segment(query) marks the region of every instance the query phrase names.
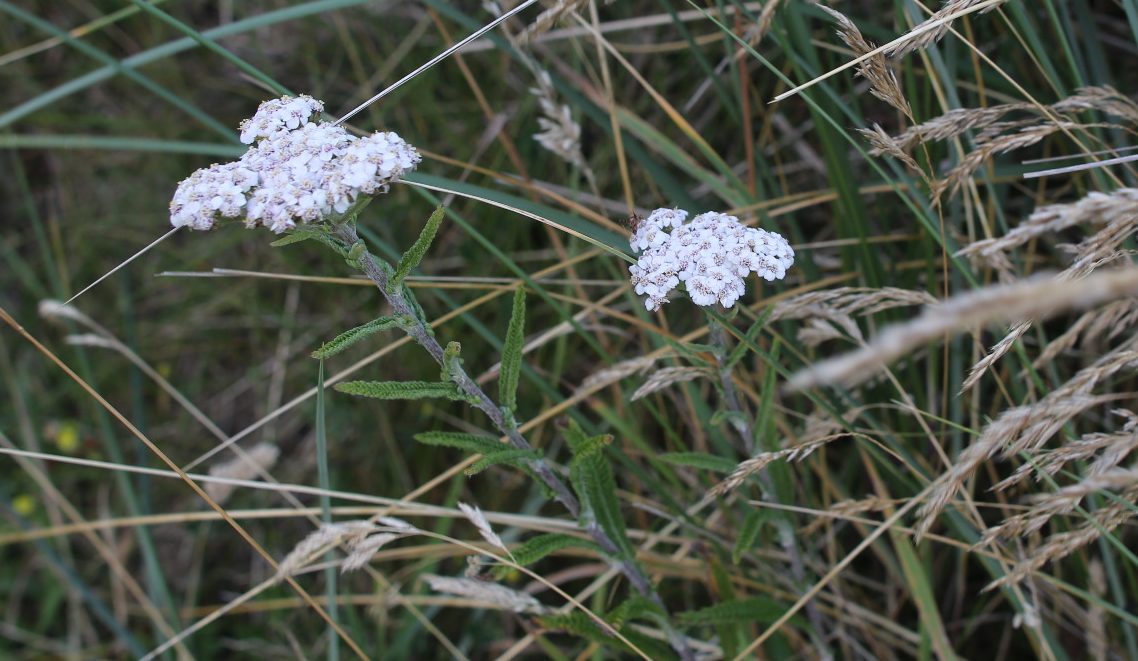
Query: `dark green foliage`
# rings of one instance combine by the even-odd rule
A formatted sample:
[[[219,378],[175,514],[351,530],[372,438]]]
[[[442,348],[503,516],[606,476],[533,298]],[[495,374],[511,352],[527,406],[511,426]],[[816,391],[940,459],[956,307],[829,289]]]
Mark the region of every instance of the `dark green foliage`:
[[[523,287],[519,287],[514,294],[511,316],[502,353],[499,380],[500,404],[512,414],[516,413],[517,397],[517,390],[522,358],[525,318],[525,291]]]
[[[658,458],[674,465],[698,468],[724,474],[731,473],[738,464],[734,460],[705,453],[695,452],[676,452],[674,453],[662,453]]]
[[[322,359],[330,357],[337,354],[361,340],[376,333],[404,324],[399,318],[384,316],[344,332],[325,344],[311,354],[313,358]]]
[[[635,550],[629,539],[620,509],[612,467],[605,455],[604,449],[611,441],[611,436],[604,435],[588,437],[575,422],[570,421],[566,435],[573,453],[573,458],[570,465],[570,478],[581,505],[580,520],[585,527],[596,525],[615,543],[621,559],[631,562],[635,555]]]
[[[389,290],[394,291],[403,284],[403,281],[410,272],[420,264],[434,239],[445,214],[445,207],[439,206],[430,216],[416,241],[401,257],[389,284]]]
[[[454,383],[417,381],[397,382],[365,381],[353,381],[334,385],[336,391],[359,396],[388,400],[405,400],[435,398],[442,398],[458,401],[464,401],[468,398]]]
[[[517,564],[523,566],[529,566],[550,555],[566,548],[579,548],[599,553],[600,549],[593,542],[574,536],[564,534],[550,533],[533,537],[512,550],[512,557]],[[507,575],[513,568],[506,566],[497,566],[492,571],[492,575],[499,579]]]

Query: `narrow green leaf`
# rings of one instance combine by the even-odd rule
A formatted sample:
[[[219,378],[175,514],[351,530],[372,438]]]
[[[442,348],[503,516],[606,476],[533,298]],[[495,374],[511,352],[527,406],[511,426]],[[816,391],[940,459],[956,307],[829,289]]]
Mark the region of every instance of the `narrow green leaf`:
[[[763,597],[753,597],[744,599],[725,601],[699,610],[680,613],[677,618],[683,625],[717,625],[729,623],[751,623],[766,624],[773,623],[786,612],[787,606],[774,600]]]
[[[674,453],[665,453],[658,456],[658,458],[670,464],[698,468],[725,474],[731,473],[738,464],[734,461],[726,458],[699,452],[678,452]]]
[[[402,256],[396,268],[394,276],[389,286],[393,290],[402,285],[403,280],[413,269],[419,265],[429,248],[445,215],[445,208],[440,205],[430,216],[416,241]]]
[[[507,449],[500,449],[496,451],[485,453],[482,458],[464,471],[466,475],[473,476],[492,466],[503,464],[515,467],[526,467],[526,462],[543,458],[542,453],[535,449],[513,449],[506,445]]]
[[[738,564],[743,554],[751,550],[755,545],[764,526],[771,518],[771,510],[755,508],[747,513],[741,526],[732,553],[733,563]]]
[[[742,412],[723,409],[714,412],[710,422],[713,426],[717,426],[726,422],[730,422],[734,425],[737,421],[748,425],[750,421]]]
[[[723,653],[723,658],[733,659],[737,657],[740,649],[746,646],[750,638],[746,632],[750,627],[744,624],[721,623],[715,627]],[[710,561],[710,568],[716,595],[719,601],[731,601],[736,599],[735,592],[731,575],[717,556],[711,556]]]
[[[443,398],[459,401],[465,401],[467,396],[453,383],[428,382],[420,381],[398,382],[365,381],[353,381],[335,385],[336,390],[343,393],[386,400],[405,400],[431,398]]]
[[[551,533],[537,536],[530,539],[512,550],[513,559],[518,565],[529,566],[554,553],[567,548],[576,548],[585,549],[600,553],[599,548],[592,542],[573,536],[562,534]],[[492,575],[499,580],[503,578],[512,571],[512,567],[501,565],[493,568]]]
[[[313,238],[306,232],[300,231],[302,232],[292,232],[279,239],[275,240],[270,243],[270,247],[281,247],[305,241]]]
[[[744,357],[760,332],[765,327],[770,316],[773,312],[775,306],[771,305],[766,308],[762,311],[754,322],[748,329],[744,335],[744,339],[738,343],[724,363],[724,368],[730,370]]]
[[[659,605],[647,598],[639,595],[631,596],[605,615],[605,620],[619,630],[627,623],[633,620],[647,620],[655,622],[667,622],[668,618],[667,612]]]
[[[491,453],[500,451],[507,446],[500,442],[497,438],[457,432],[432,431],[420,433],[414,436],[415,440],[426,445],[456,448],[473,453]]]
[[[619,639],[603,629],[586,614],[577,609],[568,613],[544,615],[538,618],[539,623],[545,628],[567,632],[595,643],[603,648],[622,652],[626,655],[635,653]],[[676,659],[677,655],[666,644],[632,630],[623,630],[619,632],[644,655],[651,659],[663,661]],[[642,655],[636,655],[638,659]]]
[[[595,523],[615,543],[620,559],[632,561],[635,554],[622,517],[612,468],[604,454],[604,448],[611,440],[611,436],[585,437],[575,422],[570,421],[571,434],[577,437],[577,442],[570,441],[574,456],[570,465],[570,479],[581,502],[580,516],[582,525],[587,528]]]
[[[512,310],[502,354],[499,378],[500,401],[503,406],[512,413],[516,412],[516,397],[521,365],[524,335],[525,313],[525,291],[524,287],[519,286],[514,295]]]
[[[331,488],[327,443],[326,422],[324,364],[323,360],[319,362],[316,395],[316,410],[315,433],[319,487],[325,492],[320,495],[321,519],[326,526],[332,522],[331,501],[328,493]],[[335,567],[331,563],[335,556],[330,549],[325,555],[325,561],[331,564],[325,569],[325,595],[328,601],[328,614],[331,620],[328,625],[327,632],[329,639],[328,657],[339,659],[339,636],[336,632],[336,627],[339,623],[338,602],[337,595],[338,585]]]
[[[311,354],[313,358],[322,359],[330,357],[339,353],[350,346],[371,335],[400,325],[400,321],[396,317],[384,316],[344,332],[325,344]]]

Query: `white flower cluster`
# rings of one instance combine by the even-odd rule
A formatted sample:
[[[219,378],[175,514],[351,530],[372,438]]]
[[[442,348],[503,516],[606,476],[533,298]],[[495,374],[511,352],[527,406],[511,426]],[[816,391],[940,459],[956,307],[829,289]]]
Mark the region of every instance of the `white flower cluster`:
[[[284,97],[263,102],[254,116],[241,124],[241,142],[254,145],[237,161],[203,168],[180,183],[170,203],[171,225],[199,230],[212,229],[221,218],[243,218],[249,227],[262,225],[278,233],[291,229],[298,223],[314,222],[347,211],[358,198],[386,191],[388,184],[416,167],[421,158],[414,148],[393,132],[378,132],[360,139],[339,126],[311,121],[324,108],[322,103],[306,95],[296,98]]]
[[[683,282],[692,301],[701,307],[718,303],[729,309],[745,292],[745,278],[752,272],[769,281],[783,278],[794,260],[794,250],[780,234],[744,226],[736,217],[717,212],[702,213],[686,223],[688,212],[677,209],[657,209],[646,219],[641,220],[630,238],[632,250],[643,251],[636,264],[630,267],[631,281],[637,294],[646,295],[645,306],[650,311],[659,309],[667,300],[666,295]]]

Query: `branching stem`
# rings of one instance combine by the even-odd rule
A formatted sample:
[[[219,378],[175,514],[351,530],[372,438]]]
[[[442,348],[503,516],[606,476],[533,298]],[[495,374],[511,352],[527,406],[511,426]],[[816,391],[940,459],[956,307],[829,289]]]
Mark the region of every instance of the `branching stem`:
[[[404,295],[401,288],[390,288],[388,274],[365,247],[359,255],[354,257],[362,271],[376,286],[392,307],[396,315],[403,315],[416,321],[404,329],[442,367],[445,363],[444,349]],[[458,363],[451,363],[451,379],[470,399],[472,405],[484,412],[514,448],[529,451],[532,447],[518,429],[515,421],[506,415]],[[575,519],[579,516],[580,504],[566,484],[543,459],[533,459],[528,462],[530,468],[552,492],[556,500],[566,508]],[[666,611],[666,607],[649,579],[636,563],[624,560],[613,560],[612,565],[624,575],[638,592]],[[590,525],[584,530],[604,552],[614,558],[619,557],[619,547],[598,525]],[[666,631],[670,644],[684,661],[694,660],[694,655],[684,636],[668,625]],[[345,222],[334,226],[335,236],[347,247],[363,246],[353,223]]]

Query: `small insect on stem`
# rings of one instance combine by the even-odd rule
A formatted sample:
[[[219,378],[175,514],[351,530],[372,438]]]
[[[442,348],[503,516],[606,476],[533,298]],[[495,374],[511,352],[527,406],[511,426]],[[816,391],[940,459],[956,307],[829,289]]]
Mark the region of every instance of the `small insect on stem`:
[[[359,260],[363,255],[366,249],[364,242],[362,241],[356,241],[350,248],[347,256],[348,260],[355,262]]]

